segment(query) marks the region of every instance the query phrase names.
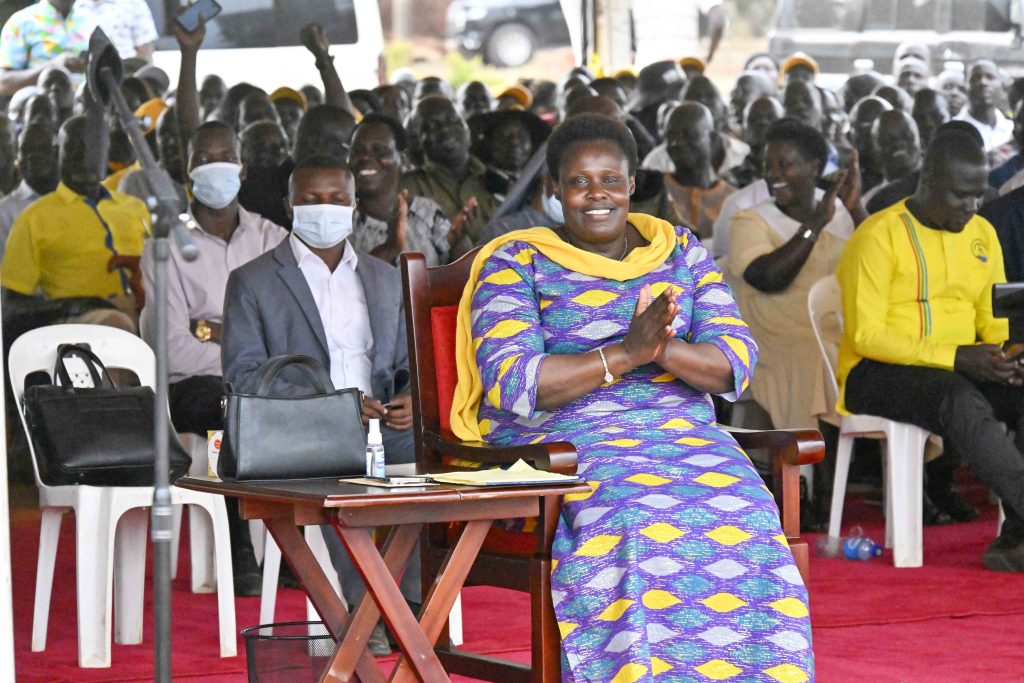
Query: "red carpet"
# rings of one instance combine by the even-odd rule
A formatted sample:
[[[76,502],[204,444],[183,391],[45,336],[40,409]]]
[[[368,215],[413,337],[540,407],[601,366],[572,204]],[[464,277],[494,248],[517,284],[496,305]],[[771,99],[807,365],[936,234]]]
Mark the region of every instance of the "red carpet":
[[[977,522],[946,527],[930,527],[925,530],[924,568],[895,570],[888,552],[880,559],[866,562],[812,558],[810,591],[818,680],[828,683],[854,681],[898,682],[1022,681],[1020,651],[1024,641],[1024,576],[989,572],[980,565],[980,555],[995,533],[995,508],[989,505]],[[147,621],[144,644],[135,646],[113,646],[111,669],[77,669],[73,521],[66,517],[59,548],[47,651],[40,653],[29,652],[39,513],[29,507],[12,510],[16,667],[19,682],[81,681],[85,682],[152,680],[152,622]],[[173,664],[175,680],[246,681],[243,643],[239,640],[239,657],[225,659],[218,658],[216,597],[188,593],[187,543],[183,543],[179,578],[173,586]],[[528,662],[528,604],[525,594],[471,587],[463,595],[466,648]],[[850,500],[846,515],[847,524],[860,524],[877,541],[882,539],[881,509]],[[298,590],[279,590],[277,621],[304,619],[303,599]],[[236,599],[238,628],[257,624],[258,598]],[[151,591],[147,588],[147,620],[151,616]],[[972,489],[972,502],[979,503],[982,493]]]

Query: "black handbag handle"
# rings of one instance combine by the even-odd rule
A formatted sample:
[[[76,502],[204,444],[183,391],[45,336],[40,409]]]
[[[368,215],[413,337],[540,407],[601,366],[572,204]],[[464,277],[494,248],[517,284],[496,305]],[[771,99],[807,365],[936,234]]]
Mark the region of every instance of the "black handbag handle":
[[[335,389],[330,376],[322,364],[315,359],[306,355],[286,354],[269,358],[259,368],[257,377],[260,381],[256,393],[260,396],[267,396],[276,376],[287,367],[295,365],[311,382],[316,392],[321,395],[332,393]]]
[[[78,356],[84,358],[92,379],[94,387],[98,388],[103,386],[103,378],[105,377],[111,388],[118,388],[114,382],[102,361],[88,348],[75,344],[61,344],[58,348],[58,352],[55,367],[55,374],[59,379],[61,385],[69,390],[74,388],[70,375],[65,365],[65,359],[69,356]],[[100,375],[96,371],[96,366],[101,370]]]

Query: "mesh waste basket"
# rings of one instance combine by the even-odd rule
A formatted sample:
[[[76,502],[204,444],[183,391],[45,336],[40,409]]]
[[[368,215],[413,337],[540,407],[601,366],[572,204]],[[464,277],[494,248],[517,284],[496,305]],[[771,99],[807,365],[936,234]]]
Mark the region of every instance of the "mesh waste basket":
[[[253,683],[314,683],[318,681],[335,649],[335,642],[323,622],[286,622],[249,627],[241,631],[245,641],[248,675],[248,682]]]

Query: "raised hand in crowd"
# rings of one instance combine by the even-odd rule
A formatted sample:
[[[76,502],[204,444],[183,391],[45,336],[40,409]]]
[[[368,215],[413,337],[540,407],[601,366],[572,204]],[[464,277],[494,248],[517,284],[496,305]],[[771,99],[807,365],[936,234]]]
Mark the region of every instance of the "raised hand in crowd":
[[[205,22],[201,17],[198,26],[193,32],[187,32],[178,21],[174,22],[175,36],[180,47],[181,57],[175,103],[175,108],[179,126],[180,139],[187,142],[201,123],[200,102],[196,71],[197,56],[205,36]]]
[[[851,215],[856,226],[869,216],[862,201],[862,189],[859,165],[859,157],[857,151],[854,147],[851,151],[843,180],[838,186],[838,196]]]
[[[398,205],[394,222],[389,222],[387,240],[382,244],[371,251],[372,255],[389,263],[395,263],[399,255],[407,248],[409,190],[401,190],[398,196]]]
[[[471,196],[466,202],[461,209],[450,218],[451,228],[447,237],[451,249],[450,260],[454,261],[472,249],[473,245],[468,236],[467,227],[480,216],[479,204],[475,196]]]
[[[852,174],[846,169],[840,169],[831,176],[831,182],[822,199],[817,205],[813,215],[804,225],[813,231],[818,236],[833,218],[835,214],[835,201],[837,197],[841,198],[844,191],[850,192],[849,186],[851,182],[850,176],[857,174]]]
[[[330,52],[330,42],[323,26],[317,23],[310,23],[300,30],[300,39],[303,45],[315,57],[315,65],[321,76],[324,87],[324,97],[325,103],[340,107],[351,113],[352,109],[352,103],[343,85]]]

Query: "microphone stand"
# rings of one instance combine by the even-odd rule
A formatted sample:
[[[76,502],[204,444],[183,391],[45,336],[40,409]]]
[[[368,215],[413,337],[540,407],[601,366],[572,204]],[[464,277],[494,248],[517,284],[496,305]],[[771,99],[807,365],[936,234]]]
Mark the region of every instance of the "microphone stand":
[[[169,430],[168,393],[167,264],[170,254],[169,235],[173,232],[181,254],[188,262],[198,257],[198,249],[189,237],[182,221],[181,201],[167,172],[159,167],[141,132],[137,121],[119,90],[122,73],[121,61],[106,35],[98,27],[90,37],[88,75],[89,87],[98,107],[113,103],[113,113],[128,136],[142,168],[142,181],[147,194],[146,205],[151,213],[155,262],[155,291],[146,293],[150,302],[154,304],[156,327],[155,448],[153,504],[151,510],[151,538],[154,550],[154,600],[155,682],[171,683],[171,571],[172,509],[170,490],[168,444]]]

